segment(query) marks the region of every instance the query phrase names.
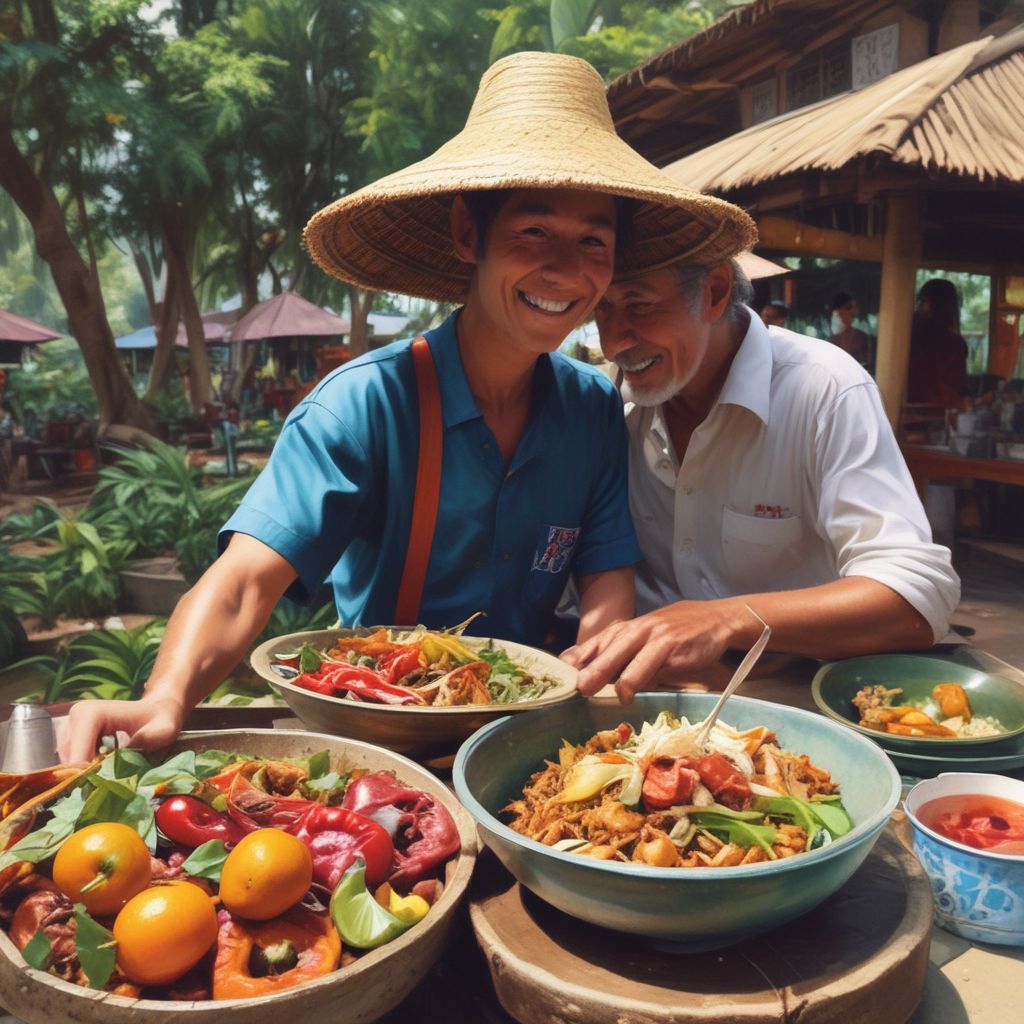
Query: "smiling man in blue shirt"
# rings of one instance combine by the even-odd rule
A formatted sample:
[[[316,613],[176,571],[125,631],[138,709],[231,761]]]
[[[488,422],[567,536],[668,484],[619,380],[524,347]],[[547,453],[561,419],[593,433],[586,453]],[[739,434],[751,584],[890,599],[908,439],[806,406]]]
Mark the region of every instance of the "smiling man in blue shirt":
[[[753,224],[739,209],[673,184],[614,135],[601,79],[585,62],[563,56],[527,53],[500,60],[484,77],[465,129],[431,157],[334,203],[315,216],[305,232],[311,255],[326,271],[360,286],[462,303],[462,308],[427,338],[439,381],[443,430],[440,497],[418,619],[429,627],[449,627],[480,610],[479,632],[537,645],[554,626],[554,609],[571,572],[580,592],[580,640],[633,613],[633,564],[640,558],[626,499],[626,440],[618,397],[604,376],[555,352],[565,335],[588,318],[612,278],[613,267],[651,268],[684,247],[698,261],[731,255],[753,242]],[[239,662],[284,592],[302,599],[329,574],[343,623],[374,624],[392,621],[409,539],[418,456],[419,406],[410,344],[397,343],[336,370],[291,414],[268,465],[222,533],[223,554],[176,608],[143,699],[133,703],[87,701],[75,706],[63,754],[73,762],[89,757],[99,736],[118,729],[135,747],[152,748],[173,739],[191,708]]]

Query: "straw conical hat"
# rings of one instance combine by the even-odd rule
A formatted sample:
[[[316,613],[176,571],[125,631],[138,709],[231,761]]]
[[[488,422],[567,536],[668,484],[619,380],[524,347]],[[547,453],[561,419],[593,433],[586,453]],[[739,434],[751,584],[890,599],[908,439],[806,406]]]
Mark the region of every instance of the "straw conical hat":
[[[682,260],[707,266],[753,246],[757,234],[752,220],[738,207],[678,185],[621,140],[614,131],[601,77],[588,62],[564,55],[524,52],[499,60],[484,74],[464,129],[427,158],[340,199],[318,212],[306,226],[305,237],[311,257],[328,273],[364,288],[411,294],[455,303],[465,299],[472,269],[455,256],[449,234],[449,211],[453,195],[478,190],[518,188],[550,188],[595,191],[640,200],[627,237],[617,248],[617,271],[636,274]]]

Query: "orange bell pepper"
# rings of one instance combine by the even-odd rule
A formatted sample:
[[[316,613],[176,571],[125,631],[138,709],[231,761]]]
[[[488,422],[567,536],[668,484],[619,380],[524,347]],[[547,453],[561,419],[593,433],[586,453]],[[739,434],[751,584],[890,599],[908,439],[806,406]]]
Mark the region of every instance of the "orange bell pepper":
[[[328,915],[315,913],[297,906],[278,918],[258,924],[244,923],[233,918],[226,919],[220,926],[213,972],[212,996],[214,1000],[255,998],[274,994],[331,972],[338,966],[341,953],[341,941]],[[255,947],[259,947],[270,962],[271,972],[261,976],[254,976],[250,969],[250,960]]]

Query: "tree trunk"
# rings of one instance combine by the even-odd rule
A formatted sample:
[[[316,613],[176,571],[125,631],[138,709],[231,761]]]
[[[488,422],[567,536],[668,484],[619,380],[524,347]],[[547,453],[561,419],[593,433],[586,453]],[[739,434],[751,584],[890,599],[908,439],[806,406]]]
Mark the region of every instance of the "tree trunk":
[[[158,304],[158,312],[153,321],[157,335],[157,343],[150,372],[145,401],[154,402],[167,387],[174,364],[174,351],[180,315],[180,308],[174,274],[167,274],[164,302]]]
[[[190,256],[191,236],[181,218],[180,211],[172,206],[163,211],[162,221],[165,255],[169,273],[174,275],[176,293],[186,329],[190,361],[189,368],[189,400],[194,413],[201,414],[212,398],[209,358],[199,309],[191,279],[191,261]]]
[[[369,333],[368,326],[368,317],[376,292],[371,291],[350,285],[349,289],[351,325],[349,339],[349,346],[354,356],[359,356],[368,350]]]
[[[48,266],[68,316],[70,331],[78,343],[97,398],[101,431],[113,423],[123,423],[152,433],[153,422],[149,412],[133,390],[128,373],[117,351],[106,314],[99,280],[86,264],[70,238],[61,208],[49,184],[39,178],[14,141],[10,126],[0,109],[0,186],[5,189],[31,224],[38,254]]]

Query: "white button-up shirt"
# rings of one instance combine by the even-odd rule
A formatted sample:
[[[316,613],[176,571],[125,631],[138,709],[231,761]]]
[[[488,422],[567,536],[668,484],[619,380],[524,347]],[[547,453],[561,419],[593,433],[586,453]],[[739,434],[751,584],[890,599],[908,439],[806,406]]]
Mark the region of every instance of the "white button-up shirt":
[[[947,633],[949,618],[959,600],[960,585],[947,548],[932,543],[930,527],[885,414],[875,382],[850,356],[835,346],[780,328],[767,328],[751,310],[750,323],[721,392],[707,419],[694,432],[680,466],[660,408],[626,406],[630,443],[630,506],[645,560],[637,570],[637,609],[640,614],[679,600],[723,597],[814,586],[848,576],[871,577],[895,590],[928,620],[938,641]]]

